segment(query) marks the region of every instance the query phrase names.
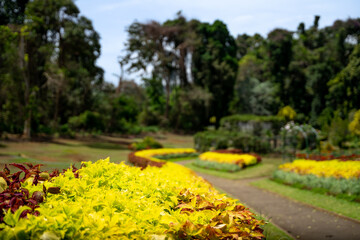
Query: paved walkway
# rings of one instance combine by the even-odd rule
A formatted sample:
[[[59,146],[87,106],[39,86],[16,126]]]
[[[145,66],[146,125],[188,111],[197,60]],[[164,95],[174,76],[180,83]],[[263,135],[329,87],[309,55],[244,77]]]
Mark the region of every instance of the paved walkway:
[[[318,240],[322,239],[331,240],[360,240],[360,223],[343,218],[325,211],[318,210],[310,206],[293,201],[289,199],[273,193],[253,187],[249,183],[258,179],[235,180],[231,180],[217,177],[197,172],[197,174],[207,180],[214,186],[221,189],[260,214],[271,220],[271,222],[285,230],[296,239],[313,240]],[[177,162],[183,164],[190,161]]]

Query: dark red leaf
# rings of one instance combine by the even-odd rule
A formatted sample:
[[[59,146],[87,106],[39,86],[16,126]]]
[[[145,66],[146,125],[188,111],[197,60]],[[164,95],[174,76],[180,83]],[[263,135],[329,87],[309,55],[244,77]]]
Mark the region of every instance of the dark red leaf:
[[[24,166],[20,164],[14,163],[9,164],[11,165],[18,168],[23,171],[26,172],[28,171],[25,166]]]
[[[60,193],[60,187],[49,187],[47,190],[47,192],[54,194],[56,194]]]
[[[7,164],[5,164],[4,171],[5,174],[8,175],[10,174],[10,171],[8,167],[7,168]]]
[[[38,202],[34,199],[30,199],[32,198],[28,199],[28,202],[32,204],[33,206],[31,207],[34,207]]]
[[[39,171],[40,171],[40,167],[44,165],[42,164],[38,164],[34,166],[33,165],[32,170]]]
[[[22,188],[21,190],[25,197],[28,198],[29,198],[29,192],[26,188]]]
[[[23,163],[26,164],[29,168],[29,169],[33,168],[33,164],[31,163]]]
[[[44,192],[39,191],[35,191],[32,195],[32,199],[33,199],[38,203],[42,203],[44,200],[44,196],[45,196]]]
[[[34,179],[33,184],[34,185],[36,186],[38,183],[39,179],[39,175],[37,174]]]
[[[32,213],[31,212],[30,210],[25,210],[21,213],[20,218],[26,218],[28,213]]]

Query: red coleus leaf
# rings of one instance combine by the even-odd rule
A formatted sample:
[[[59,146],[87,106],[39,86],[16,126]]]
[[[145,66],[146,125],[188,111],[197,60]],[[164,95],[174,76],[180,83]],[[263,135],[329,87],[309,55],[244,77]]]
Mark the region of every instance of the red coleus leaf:
[[[20,164],[14,163],[9,164],[11,165],[18,168],[23,171],[26,172],[28,171],[25,166],[24,166]]]
[[[3,169],[5,174],[8,175],[10,174],[10,171],[8,167],[7,168],[7,164],[6,163],[4,169]]]
[[[33,168],[33,164],[29,163],[23,163],[26,164],[29,168],[29,169]]]
[[[60,193],[60,187],[49,187],[47,190],[47,192],[54,194],[56,194]]]

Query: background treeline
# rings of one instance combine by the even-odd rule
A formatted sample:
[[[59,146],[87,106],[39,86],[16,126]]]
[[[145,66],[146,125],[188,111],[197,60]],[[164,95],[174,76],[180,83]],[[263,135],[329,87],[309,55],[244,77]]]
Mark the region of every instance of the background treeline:
[[[11,0],[0,0],[0,132],[21,133],[28,137],[40,133],[70,135],[79,131],[113,133],[139,133],[146,126],[158,126],[172,130],[199,131],[213,122],[218,124],[221,117],[234,114],[277,115],[280,109],[288,105],[297,112],[295,121],[310,124],[330,135],[342,133],[345,137],[355,109],[360,109],[360,19],[336,20],[331,27],[319,28],[320,17],[316,16],[312,26],[306,26],[301,22],[296,30],[275,29],[266,36],[241,34],[235,37],[230,34],[225,23],[219,20],[212,23],[201,22],[194,19],[188,20],[180,12],[174,18],[161,23],[155,21],[147,22],[134,22],[127,28],[128,36],[125,54],[119,57],[119,64],[123,70],[117,87],[103,81],[103,70],[95,64],[100,54],[99,34],[95,31],[90,20],[80,14],[73,0]],[[143,73],[141,85],[125,79],[124,71]]]

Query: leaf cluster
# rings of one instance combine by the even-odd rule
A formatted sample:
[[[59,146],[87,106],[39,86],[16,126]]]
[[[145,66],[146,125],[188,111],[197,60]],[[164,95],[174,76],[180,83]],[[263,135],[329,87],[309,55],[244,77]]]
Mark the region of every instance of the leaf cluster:
[[[60,190],[58,194],[48,194],[45,201],[39,205],[38,210],[41,215],[37,216],[27,214],[27,219],[21,219],[13,226],[5,225],[0,232],[0,238],[5,239],[19,238],[26,239],[101,239],[110,238],[133,239],[194,239],[264,239],[260,226],[265,223],[255,219],[253,214],[235,200],[220,194],[201,178],[197,177],[189,170],[177,164],[167,163],[160,168],[156,167],[148,167],[142,170],[140,168],[127,166],[123,163],[119,164],[112,163],[107,159],[94,162],[84,162],[82,168],[76,171],[80,178],[76,178],[74,172],[70,169],[56,177],[52,178],[51,182],[45,181],[43,185],[48,189],[57,186]],[[41,188],[39,185],[26,185],[31,193]],[[7,212],[5,218],[15,217],[13,213]]]

